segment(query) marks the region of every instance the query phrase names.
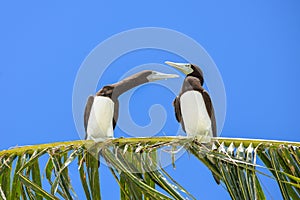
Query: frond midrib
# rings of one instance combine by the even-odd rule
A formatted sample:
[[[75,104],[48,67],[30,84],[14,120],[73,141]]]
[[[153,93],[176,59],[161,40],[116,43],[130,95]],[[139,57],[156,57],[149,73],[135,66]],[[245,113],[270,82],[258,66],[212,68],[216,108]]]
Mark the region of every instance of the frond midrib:
[[[0,156],[13,154],[17,155],[21,155],[25,152],[29,153],[41,149],[57,147],[63,148],[71,145],[75,147],[79,147],[85,145],[93,144],[94,142],[90,140],[76,140],[74,141],[70,141],[50,143],[34,145],[22,146],[14,148],[7,150],[0,151]],[[240,138],[236,138],[216,137],[211,140],[220,143],[224,142],[225,145],[229,145],[232,143],[237,146],[242,143],[245,146],[252,144],[254,148],[262,144],[267,145],[271,145],[276,146],[285,145],[300,146],[300,142],[274,140],[258,139]],[[124,138],[108,139],[113,144],[122,144],[124,145],[128,143],[137,143],[135,144],[141,143],[154,144],[158,142],[164,142],[183,143],[188,142],[194,139],[182,136],[169,136],[167,137],[144,137]]]

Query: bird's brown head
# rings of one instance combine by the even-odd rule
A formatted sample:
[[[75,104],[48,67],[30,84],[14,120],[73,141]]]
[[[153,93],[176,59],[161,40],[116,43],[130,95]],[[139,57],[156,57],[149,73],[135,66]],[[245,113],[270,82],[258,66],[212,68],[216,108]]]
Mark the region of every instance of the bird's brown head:
[[[165,63],[179,70],[185,74],[187,75],[185,76],[190,76],[198,78],[200,81],[202,86],[204,83],[204,78],[202,70],[197,65],[189,63],[178,63],[167,61]]]
[[[174,74],[166,74],[161,72],[150,70],[144,70],[142,71],[137,73],[130,76],[115,84],[113,85],[122,85],[122,84],[126,85],[131,84],[136,85],[136,86],[147,82],[151,82],[164,79],[175,78],[179,77],[178,75]]]
[[[113,93],[114,87],[109,85],[107,86],[105,86],[100,90],[96,93],[96,96],[102,96],[109,97],[111,98]]]
[[[105,86],[100,90],[96,93],[96,96],[105,96],[114,99],[118,98],[119,96],[120,95],[129,90],[139,85],[149,82],[151,82],[164,79],[175,78],[179,76],[175,74],[167,74],[155,71],[149,70],[145,70],[140,72],[139,72],[128,77],[116,83],[109,85]]]

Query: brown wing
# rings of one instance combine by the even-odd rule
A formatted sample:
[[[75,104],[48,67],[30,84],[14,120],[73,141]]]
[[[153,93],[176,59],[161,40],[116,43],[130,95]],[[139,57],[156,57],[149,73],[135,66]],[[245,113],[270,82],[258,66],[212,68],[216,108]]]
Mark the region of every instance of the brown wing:
[[[94,96],[89,96],[85,107],[84,118],[84,126],[86,134],[86,138],[87,136],[87,127],[90,114],[94,99]]]
[[[118,100],[114,100],[113,103],[114,101],[114,109],[113,124],[113,128],[114,130],[117,123],[118,118],[119,104]]]
[[[202,93],[204,101],[206,105],[206,107],[208,114],[211,119],[212,127],[213,137],[217,137],[216,121],[215,116],[213,105],[210,97],[207,91],[205,90],[204,89]]]
[[[173,104],[175,112],[175,116],[177,120],[181,125],[184,132],[185,132],[185,127],[182,117],[181,111],[180,100],[180,96],[178,96],[178,98],[177,96],[173,102]]]
[[[178,122],[180,123],[182,120],[181,110],[179,97],[176,97],[173,102],[174,110],[175,112],[175,116]]]

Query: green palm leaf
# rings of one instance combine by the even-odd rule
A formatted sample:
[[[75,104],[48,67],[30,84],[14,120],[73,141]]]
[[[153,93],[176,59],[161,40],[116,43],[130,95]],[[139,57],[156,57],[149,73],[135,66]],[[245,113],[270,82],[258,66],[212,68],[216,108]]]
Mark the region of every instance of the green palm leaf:
[[[175,167],[174,155],[176,149],[183,148],[209,168],[217,179],[225,186],[232,199],[266,199],[257,174],[264,174],[263,169],[268,169],[278,183],[283,199],[299,199],[300,195],[300,143],[279,141],[238,139],[232,138],[214,138],[211,144],[202,144],[196,140],[184,137],[160,137],[158,138],[124,138],[109,140],[102,143],[95,143],[91,141],[76,141],[56,143],[21,147],[0,152],[0,199],[76,199],[76,191],[69,174],[69,168],[71,164],[76,164],[78,168],[78,174],[86,199],[101,199],[100,175],[99,170],[102,164],[99,160],[99,156],[103,158],[120,188],[120,199],[197,199],[192,195],[186,189],[170,176],[166,170],[160,166],[158,155],[165,147],[170,147],[170,157]],[[264,166],[257,165],[257,158],[264,162]],[[45,173],[46,180],[42,179]],[[42,169],[44,165],[44,174]]]

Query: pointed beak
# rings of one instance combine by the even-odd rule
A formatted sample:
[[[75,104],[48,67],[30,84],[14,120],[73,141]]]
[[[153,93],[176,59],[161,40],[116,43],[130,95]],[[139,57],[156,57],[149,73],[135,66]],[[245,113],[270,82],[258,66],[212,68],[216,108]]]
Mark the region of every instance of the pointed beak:
[[[175,68],[183,72],[183,73],[187,75],[188,74],[192,73],[193,71],[192,67],[191,69],[191,64],[189,63],[178,63],[167,61],[164,63]]]
[[[165,79],[176,78],[180,77],[176,74],[169,74],[158,72],[154,71],[156,72],[154,72],[150,75],[147,77],[149,81],[153,81]]]

